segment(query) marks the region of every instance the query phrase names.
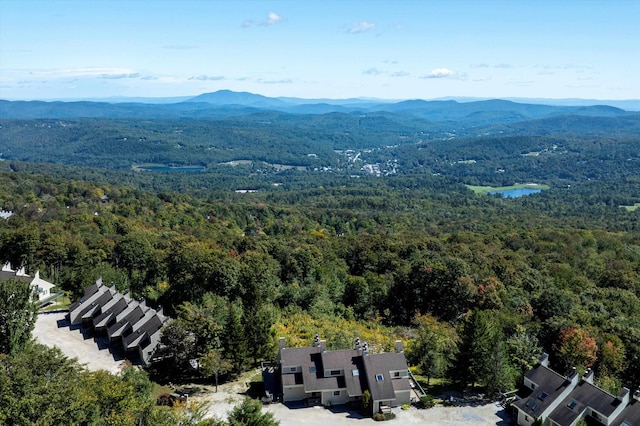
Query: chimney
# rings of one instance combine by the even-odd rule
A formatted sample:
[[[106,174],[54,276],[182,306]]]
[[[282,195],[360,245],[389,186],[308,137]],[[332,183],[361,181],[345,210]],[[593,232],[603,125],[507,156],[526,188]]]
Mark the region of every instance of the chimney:
[[[279,340],[279,348],[280,350],[285,348],[285,337],[280,337]]]
[[[548,353],[544,352],[543,352],[539,358],[538,360],[541,365],[547,367],[548,367],[548,363],[549,357]]]
[[[364,356],[368,355],[369,350],[369,346],[367,342],[364,342],[362,350],[362,355]]]
[[[617,400],[621,402],[620,403],[624,405],[628,404],[629,400],[630,391],[627,387],[623,387],[619,394],[618,393]]]
[[[634,392],[633,397],[635,400],[640,401],[640,389],[639,389]]]
[[[354,349],[356,350],[360,350],[361,348],[361,342],[359,337],[358,336],[355,340],[354,345]]]
[[[593,370],[590,368],[588,368],[585,373],[583,377],[583,380],[586,382],[593,384],[594,374]]]
[[[326,341],[324,340],[320,340],[319,343],[319,345],[321,352],[326,352]]]
[[[313,347],[318,347],[320,345],[320,341],[319,334],[315,334],[314,338]]]
[[[574,386],[577,385],[579,379],[579,375],[577,370],[574,366],[568,375],[567,378]]]
[[[403,345],[401,340],[396,340],[396,353],[403,353]]]

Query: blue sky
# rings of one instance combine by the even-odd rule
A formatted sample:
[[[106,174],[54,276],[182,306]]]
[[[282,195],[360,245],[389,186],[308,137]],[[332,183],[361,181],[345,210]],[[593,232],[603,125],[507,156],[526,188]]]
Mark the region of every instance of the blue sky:
[[[389,99],[428,99],[447,96],[613,99],[640,99],[640,0],[545,0],[531,1],[509,0],[372,0],[212,1],[103,0],[64,1],[0,0],[0,99],[69,99],[120,96],[159,97],[185,96],[225,89],[270,95],[309,98],[375,97]]]

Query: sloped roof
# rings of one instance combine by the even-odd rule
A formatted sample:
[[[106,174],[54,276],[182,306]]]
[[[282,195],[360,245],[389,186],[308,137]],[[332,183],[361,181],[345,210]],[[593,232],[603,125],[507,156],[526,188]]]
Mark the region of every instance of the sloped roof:
[[[536,384],[536,388],[526,397],[513,403],[519,409],[535,418],[539,417],[561,394],[572,382],[544,365],[539,364],[524,375],[524,376]]]
[[[111,319],[111,318],[116,316],[126,309],[128,305],[124,298],[120,298],[115,304],[108,309],[103,312],[94,319],[93,323],[94,327],[102,327],[106,325]]]
[[[383,353],[363,356],[363,361],[369,387],[373,400],[392,400],[396,398],[394,388],[393,378],[389,375],[389,371],[407,370],[408,368],[405,357],[403,353]]]
[[[640,400],[632,399],[628,406],[621,412],[611,424],[611,426],[623,426],[625,422],[629,426],[640,425]]]
[[[124,348],[132,348],[141,343],[145,337],[150,337],[162,328],[163,322],[157,315],[153,315],[140,327],[134,332],[124,338]]]
[[[621,403],[617,398],[594,385],[583,380],[569,394],[548,417],[561,425],[569,425],[580,416],[583,410],[588,407],[608,417],[610,416]]]

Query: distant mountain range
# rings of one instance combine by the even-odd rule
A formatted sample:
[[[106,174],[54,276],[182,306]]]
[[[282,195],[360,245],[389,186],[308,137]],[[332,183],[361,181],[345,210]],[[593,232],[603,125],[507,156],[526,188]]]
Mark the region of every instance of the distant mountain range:
[[[251,93],[221,90],[188,98],[176,98],[174,103],[163,97],[164,102],[154,103],[140,102],[110,102],[76,101],[72,102],[16,101],[0,100],[0,118],[9,119],[72,118],[86,117],[99,118],[141,118],[154,119],[183,118],[207,118],[241,116],[269,112],[312,115],[334,113],[357,114],[386,114],[401,115],[407,118],[425,120],[432,122],[454,122],[464,127],[513,123],[565,116],[598,117],[620,117],[638,114],[615,106],[601,104],[585,105],[548,105],[537,103],[524,103],[501,99],[460,101],[454,100],[418,100],[388,101],[376,99],[344,99],[340,100],[322,99],[273,98]],[[640,110],[640,101],[626,101],[631,105],[635,102]]]
[[[275,97],[268,97],[247,92],[236,92],[228,90],[221,90],[214,92],[206,93],[196,96],[164,97],[111,97],[105,98],[59,99],[45,100],[45,102],[88,102],[111,103],[169,104],[185,102],[203,102],[215,105],[239,105],[266,108],[274,107],[283,108],[298,105],[312,105],[325,104],[337,106],[364,107],[375,105],[396,103],[408,100],[406,99],[353,98],[341,99],[317,98]],[[559,106],[583,106],[604,105],[611,106],[628,111],[640,111],[640,99],[616,100],[605,100],[570,98],[561,99],[539,98],[527,98],[505,97],[496,98],[476,97],[443,97],[430,99],[418,99],[426,101],[455,101],[459,103],[466,103],[499,99],[517,103]]]

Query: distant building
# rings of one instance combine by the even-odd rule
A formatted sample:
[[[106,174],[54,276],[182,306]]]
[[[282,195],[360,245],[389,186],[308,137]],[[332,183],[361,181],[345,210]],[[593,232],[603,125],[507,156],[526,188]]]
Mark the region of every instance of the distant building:
[[[589,424],[611,426],[627,426],[640,425],[640,391],[636,392],[630,402],[630,390],[624,387],[618,396],[611,395],[593,384],[593,371],[589,369],[581,379],[575,369],[567,376],[560,375],[548,367],[548,354],[543,354],[536,366],[525,374],[524,383],[526,390],[524,397],[513,404],[517,412],[517,425],[522,426],[531,426],[536,420],[541,420],[544,426],[574,426],[582,419],[586,419]]]
[[[144,301],[140,302],[133,300],[128,294],[122,295],[116,290],[114,286],[106,287],[99,278],[93,285],[85,288],[83,297],[70,306],[68,317],[71,325],[80,325],[84,328],[92,329],[97,335],[108,335],[110,345],[116,345],[122,348],[129,359],[139,359],[145,365],[150,364],[153,354],[160,343],[161,331],[164,324],[168,322],[169,318],[163,315],[162,309],[156,310],[146,306]]]
[[[357,338],[354,349],[326,351],[326,342],[316,336],[313,346],[297,348],[285,348],[285,339],[281,338],[278,358],[282,387],[282,398],[284,402],[295,401],[304,401],[310,404],[335,405],[361,399],[366,390],[370,391],[373,413],[378,412],[384,408],[410,403],[411,399],[410,394],[411,390],[407,363],[399,340],[396,346],[396,352],[376,354],[370,354],[366,343],[361,345]]]
[[[61,295],[61,293],[51,293],[51,291],[55,286],[55,285],[41,278],[38,270],[33,277],[29,276],[25,271],[24,267],[19,268],[17,271],[13,270],[9,263],[4,263],[4,264],[0,272],[0,281],[5,281],[11,279],[16,279],[20,281],[27,282],[31,287],[38,298],[39,303],[41,306],[52,301]]]

